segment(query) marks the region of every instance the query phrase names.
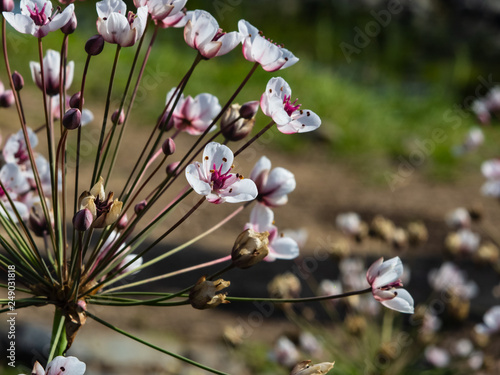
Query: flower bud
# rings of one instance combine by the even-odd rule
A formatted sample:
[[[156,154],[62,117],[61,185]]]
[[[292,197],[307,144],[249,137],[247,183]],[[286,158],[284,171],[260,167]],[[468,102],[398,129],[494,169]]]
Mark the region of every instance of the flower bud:
[[[69,101],[69,104],[71,108],[80,108],[80,103],[83,108],[84,100],[85,99],[81,98],[81,93],[80,91],[72,95]]]
[[[81,231],[87,231],[91,226],[93,221],[93,217],[92,213],[89,209],[85,208],[76,213],[72,221],[74,226],[76,230]]]
[[[0,0],[0,12],[6,11],[4,12],[9,12],[13,11],[14,7],[14,1],[12,0]]]
[[[178,161],[171,163],[167,166],[166,171],[167,175],[174,175],[174,173],[177,174],[179,173],[179,170],[176,171],[176,170],[180,163],[181,162]]]
[[[242,269],[248,268],[260,262],[269,254],[268,243],[269,232],[260,233],[248,228],[238,236],[233,247],[231,255],[233,265]]]
[[[120,112],[118,109],[114,111],[111,117],[112,123],[117,125],[121,125],[124,123],[125,119],[125,115],[122,109]]]
[[[7,108],[11,106],[15,103],[15,99],[14,94],[12,91],[13,90],[5,90],[0,96],[0,107],[2,107]]]
[[[225,300],[226,294],[221,293],[217,294],[220,290],[229,286],[231,282],[220,279],[214,281],[206,280],[206,276],[202,276],[192,288],[189,294],[189,300],[192,306],[197,309],[204,309],[213,308],[217,306],[222,303],[225,304],[230,302]]]
[[[85,51],[90,55],[94,56],[99,55],[102,51],[104,47],[104,39],[102,36],[98,34],[93,36],[89,38],[85,45]]]
[[[246,120],[240,116],[240,106],[234,103],[224,114],[221,119],[221,131],[224,136],[227,140],[234,141],[238,141],[244,138],[249,135],[253,128],[255,122],[254,119]]]
[[[70,18],[70,19],[61,29],[62,32],[67,35],[71,34],[76,30],[77,26],[77,20],[75,12],[73,12],[71,17]]]
[[[165,140],[165,141],[162,145],[162,149],[164,154],[168,156],[174,154],[176,149],[176,146],[174,140],[171,138],[169,138]]]
[[[247,119],[248,120],[253,118],[256,116],[259,106],[259,101],[252,101],[244,104],[243,104],[239,110],[239,114],[243,119]]]
[[[24,81],[23,77],[19,72],[15,71],[12,75],[12,76],[14,87],[16,91],[20,91],[24,86]]]
[[[79,109],[77,108],[71,108],[64,114],[63,119],[63,125],[66,129],[71,130],[77,129],[77,128],[81,126],[81,113]]]
[[[31,208],[28,220],[28,224],[33,233],[38,237],[43,237],[49,230],[49,225],[47,222],[42,206],[40,202],[35,202]],[[50,211],[49,215],[51,215],[51,219],[52,221],[52,216]]]
[[[122,230],[126,228],[128,224],[128,217],[126,213],[120,218],[120,219],[117,223],[117,229]]]
[[[144,200],[135,205],[134,210],[134,211],[136,214],[140,214],[146,207],[147,206],[147,202],[148,201]]]

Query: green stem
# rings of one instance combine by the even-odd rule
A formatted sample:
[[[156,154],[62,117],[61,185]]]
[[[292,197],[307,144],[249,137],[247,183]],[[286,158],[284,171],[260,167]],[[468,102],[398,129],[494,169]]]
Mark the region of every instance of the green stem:
[[[99,323],[121,334],[147,346],[158,351],[168,355],[192,365],[215,374],[224,375],[230,375],[203,365],[188,358],[179,355],[161,348],[157,346],[135,336],[117,327],[116,327],[105,321],[86,311],[86,315],[90,317]]]
[[[66,350],[67,342],[65,328],[65,318],[60,309],[56,307],[54,316],[52,332],[51,343],[51,347],[48,358],[47,362],[50,362],[54,357],[58,356],[63,355],[65,348]]]

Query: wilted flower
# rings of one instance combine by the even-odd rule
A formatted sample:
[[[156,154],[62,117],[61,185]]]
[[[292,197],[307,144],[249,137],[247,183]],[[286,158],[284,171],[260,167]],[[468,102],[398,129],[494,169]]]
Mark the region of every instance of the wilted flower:
[[[47,95],[53,96],[59,94],[61,88],[60,65],[60,53],[54,50],[48,49],[43,60],[45,87]],[[31,61],[30,66],[33,80],[40,89],[43,89],[40,63]],[[74,69],[74,61],[69,61],[66,67],[65,85],[64,89],[68,89],[71,85],[73,79]]]
[[[120,45],[122,47],[128,47],[134,45],[142,36],[146,26],[148,11],[146,6],[138,7],[136,15],[131,12],[127,13],[126,4],[121,0],[104,0],[96,3],[96,7],[98,15],[97,26],[97,31],[103,37],[106,42]]]
[[[383,258],[381,258],[371,265],[366,274],[367,281],[371,285],[374,298],[388,308],[405,313],[414,313],[414,304],[413,299],[409,293],[402,287],[401,277],[403,273],[403,264],[398,256],[384,262]]]
[[[273,261],[276,259],[295,259],[299,254],[299,248],[296,242],[292,238],[286,237],[278,232],[278,228],[274,224],[274,214],[271,209],[261,204],[256,204],[252,210],[250,217],[250,222],[246,224],[245,228],[250,228],[257,232],[269,232],[269,245],[268,243],[269,255],[264,259],[267,261]]]
[[[258,233],[251,229],[247,229],[238,236],[233,247],[231,254],[232,261],[235,266],[239,268],[247,268],[256,264],[265,258],[269,254],[268,243],[269,232]]]
[[[221,131],[225,138],[230,141],[238,141],[244,138],[250,134],[255,123],[255,110],[252,114],[252,103],[257,103],[257,109],[258,107],[258,102],[250,102],[241,106],[238,104],[232,104],[223,114],[220,121],[221,127]]]
[[[257,200],[269,207],[285,205],[288,200],[287,194],[291,193],[296,188],[296,182],[293,173],[283,168],[278,167],[271,170],[271,162],[266,156],[261,157],[252,170],[250,174],[250,179],[254,181],[258,190]]]
[[[282,77],[272,78],[268,83],[266,87],[266,91],[262,94],[260,102],[261,108],[264,114],[272,118],[277,125],[278,130],[285,134],[289,134],[307,132],[315,130],[321,125],[321,121],[318,115],[311,111],[306,109],[300,109],[301,105],[297,105],[297,100],[291,103],[291,89],[287,82]]]
[[[271,297],[276,298],[296,298],[300,295],[301,289],[301,284],[299,279],[292,272],[287,272],[287,273],[274,277],[268,285],[268,291]]]
[[[46,36],[49,32],[57,30],[64,26],[70,19],[74,11],[74,5],[70,4],[62,13],[53,12],[52,2],[48,0],[21,0],[20,6],[21,14],[15,14],[11,12],[3,12],[3,15],[6,21],[16,30],[24,34],[30,34],[38,38]]]
[[[239,32],[232,32],[226,33],[222,31],[214,17],[207,12],[202,10],[195,10],[191,17],[186,23],[184,31],[184,37],[187,44],[192,48],[198,50],[201,55],[207,59],[226,54],[236,47],[241,41],[243,37]]]
[[[121,212],[122,206],[123,203],[115,199],[113,201],[113,194],[111,191],[106,198],[104,187],[104,180],[101,176],[99,180],[90,191],[86,191],[81,194],[79,201],[80,210],[85,209],[89,209],[93,216],[93,220],[92,227],[97,228],[103,228],[115,222],[118,218]]]
[[[189,300],[192,306],[197,309],[202,309],[213,308],[221,304],[225,304],[230,302],[225,299],[227,294],[220,293],[216,293],[230,285],[230,281],[225,281],[222,279],[214,280],[216,281],[206,280],[206,276],[202,276],[193,287],[189,294]]]
[[[318,375],[327,374],[334,366],[335,362],[325,362],[313,365],[311,360],[306,360],[308,361],[303,361],[297,364],[291,371],[290,375]]]
[[[45,371],[38,361],[35,362],[31,375],[83,375],[86,369],[86,365],[75,357],[69,356],[70,357],[56,356],[52,361],[48,363],[46,370]]]
[[[245,20],[239,20],[238,25],[239,31],[243,38],[243,54],[246,60],[259,63],[263,69],[270,72],[289,67],[296,63],[299,59],[294,56],[291,52],[281,46],[279,46],[263,37],[258,29]]]
[[[233,166],[234,155],[228,147],[215,142],[210,142],[204,149],[202,164],[198,162],[188,165],[186,169],[186,178],[191,186],[198,194],[205,195],[209,202],[218,204],[223,202],[236,203],[255,199],[257,195],[257,189],[254,182],[249,179],[244,179],[241,175],[230,173]]]

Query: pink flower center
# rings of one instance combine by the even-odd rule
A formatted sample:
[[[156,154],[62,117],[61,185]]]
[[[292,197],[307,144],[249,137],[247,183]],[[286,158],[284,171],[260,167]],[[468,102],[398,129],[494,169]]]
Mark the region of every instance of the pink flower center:
[[[112,194],[114,194],[110,192],[107,199],[101,201],[99,197],[98,196],[95,200],[95,204],[97,213],[96,216],[97,217],[101,216],[102,214],[106,214],[110,211],[112,203],[113,203]]]
[[[48,17],[45,13],[45,8],[47,4],[48,3],[45,3],[40,11],[39,10],[37,4],[35,4],[34,9],[35,10],[31,10],[29,6],[26,6],[26,7],[30,13],[30,17],[34,22],[37,26],[42,26],[46,24],[47,22]]]
[[[403,284],[401,280],[397,280],[387,285],[381,287],[378,289],[385,290],[389,290],[395,288],[399,288],[403,287]]]
[[[222,36],[226,34],[220,27],[217,32],[213,38],[212,41],[216,41],[220,39]]]
[[[127,19],[130,26],[132,26],[133,23],[136,17],[136,16],[133,12],[129,11]]]
[[[300,108],[301,104],[296,104],[298,100],[297,98],[293,103],[290,102],[291,96],[286,96],[286,94],[283,100],[284,108],[284,109],[287,113],[289,116]]]
[[[14,157],[20,165],[28,161],[29,160],[29,156],[27,150],[27,149],[23,141],[18,141],[19,145],[17,152],[14,155]]]
[[[0,198],[5,196],[6,195],[4,190],[0,187]]]
[[[221,172],[223,164],[222,163],[217,171],[217,169],[215,163],[213,165],[213,170],[211,170],[211,181],[213,185],[213,188],[217,190],[220,189],[224,188],[224,186],[227,180],[231,178],[230,170],[229,170],[225,173],[222,174]]]

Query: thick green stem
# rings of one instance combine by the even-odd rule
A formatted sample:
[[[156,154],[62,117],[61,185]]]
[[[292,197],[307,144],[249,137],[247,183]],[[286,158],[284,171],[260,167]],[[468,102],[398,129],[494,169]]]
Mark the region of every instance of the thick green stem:
[[[67,345],[67,342],[65,326],[65,317],[60,309],[56,307],[54,316],[52,332],[51,343],[51,347],[48,358],[47,362],[50,362],[54,357],[58,356],[63,355]]]

